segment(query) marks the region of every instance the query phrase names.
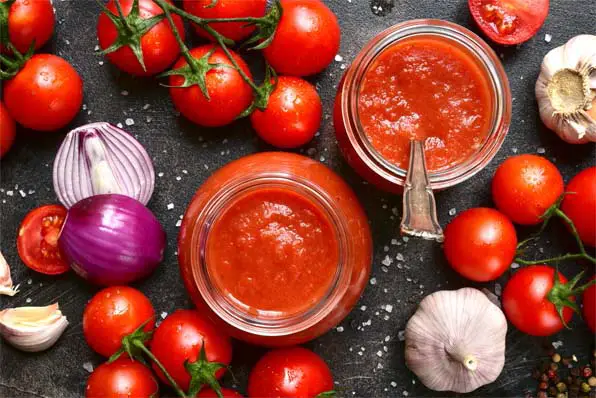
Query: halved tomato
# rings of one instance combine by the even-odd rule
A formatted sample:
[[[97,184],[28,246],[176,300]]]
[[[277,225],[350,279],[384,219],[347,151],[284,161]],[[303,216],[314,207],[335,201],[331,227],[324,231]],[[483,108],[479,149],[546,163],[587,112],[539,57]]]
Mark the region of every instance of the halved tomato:
[[[70,268],[63,258],[58,247],[58,240],[62,226],[67,214],[66,208],[60,205],[46,205],[37,208],[28,213],[22,222],[18,232],[17,245],[18,254],[26,266],[36,271],[44,274],[53,275],[61,274],[69,270]]]
[[[469,9],[475,21],[485,34],[494,42],[506,45],[513,45],[525,42],[535,35],[543,24],[548,14],[549,6],[549,0],[468,0]]]

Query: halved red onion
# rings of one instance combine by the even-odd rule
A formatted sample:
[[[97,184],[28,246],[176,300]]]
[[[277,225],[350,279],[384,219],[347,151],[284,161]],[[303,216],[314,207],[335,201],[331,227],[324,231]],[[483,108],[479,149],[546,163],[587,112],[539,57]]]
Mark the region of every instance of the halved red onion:
[[[154,189],[155,175],[152,162],[144,147],[133,137],[125,131],[106,122],[98,122],[82,126],[69,132],[61,146],[54,161],[53,178],[54,188],[59,200],[65,207],[69,208],[79,201],[93,195],[114,193],[129,196],[139,201],[145,205],[149,202]]]

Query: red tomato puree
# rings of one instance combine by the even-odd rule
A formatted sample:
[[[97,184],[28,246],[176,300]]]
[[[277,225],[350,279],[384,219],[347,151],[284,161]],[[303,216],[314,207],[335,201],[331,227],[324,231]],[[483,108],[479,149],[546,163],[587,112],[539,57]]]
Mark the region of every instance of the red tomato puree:
[[[488,134],[491,124],[492,97],[489,78],[469,51],[445,39],[429,36],[423,36],[405,39],[388,48],[375,59],[365,74],[361,88],[358,107],[361,123],[368,140],[383,158],[401,168],[407,168],[410,144],[411,139],[425,140],[426,158],[428,169],[434,171],[447,169],[467,159],[481,147]]]
[[[235,303],[256,314],[265,312],[269,315],[286,315],[300,312],[319,302],[329,289],[337,269],[339,250],[334,228],[321,208],[308,198],[292,190],[281,188],[262,188],[243,195],[231,203],[216,220],[208,236],[206,260],[209,274],[218,288]]]

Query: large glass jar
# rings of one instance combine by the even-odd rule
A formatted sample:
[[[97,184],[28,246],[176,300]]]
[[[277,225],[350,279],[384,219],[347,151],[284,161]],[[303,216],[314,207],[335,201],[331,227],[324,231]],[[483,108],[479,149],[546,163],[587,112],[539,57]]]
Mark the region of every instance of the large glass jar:
[[[213,320],[233,337],[256,344],[270,346],[294,345],[313,339],[338,324],[351,310],[367,284],[372,260],[372,240],[367,218],[355,195],[342,179],[321,163],[299,155],[273,152],[256,154],[239,159],[216,171],[197,191],[185,214],[179,236],[179,263],[186,287],[199,310],[207,312]]]
[[[383,157],[380,152],[371,143],[362,125],[359,105],[361,97],[361,89],[367,73],[385,51],[407,40],[428,38],[441,41],[472,60],[484,77],[483,83],[488,87],[490,102],[489,119],[486,137],[468,157],[460,162],[444,169],[428,172],[432,189],[444,189],[459,183],[473,176],[489,163],[501,146],[508,131],[511,115],[511,96],[507,76],[496,54],[485,42],[472,32],[456,24],[440,20],[424,19],[404,22],[387,29],[372,39],[360,52],[345,73],[339,86],[334,109],[334,124],[338,141],[345,158],[358,173],[370,182],[385,190],[398,193],[402,193],[407,170],[403,167],[398,167]]]

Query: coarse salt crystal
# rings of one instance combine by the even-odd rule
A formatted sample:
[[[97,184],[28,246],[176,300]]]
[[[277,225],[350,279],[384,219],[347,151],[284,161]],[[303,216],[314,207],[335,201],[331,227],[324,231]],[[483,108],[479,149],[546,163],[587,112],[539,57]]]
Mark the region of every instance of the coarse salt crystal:
[[[553,341],[552,344],[553,348],[558,349],[563,346],[563,342],[560,340],[556,341]]]
[[[513,269],[516,269],[520,267],[520,264],[519,264],[515,262],[514,261],[511,265],[512,270]]]
[[[384,246],[383,250],[385,251],[383,252],[388,252],[389,251],[389,247],[388,246]]]
[[[341,332],[340,333],[344,331],[344,327],[340,326],[339,326],[336,328],[337,332]]]
[[[388,266],[392,264],[393,261],[387,254],[382,262],[383,265]]]
[[[393,309],[393,306],[389,304],[388,303],[385,307],[385,311],[391,313]]]
[[[125,120],[125,124],[128,126],[130,126],[134,125],[134,120],[132,118],[128,118]]]
[[[129,94],[130,93],[126,90],[122,90],[121,93],[122,96],[128,96]]]
[[[402,253],[398,253],[396,256],[396,259],[399,261],[404,261],[404,257]]]
[[[27,282],[28,285],[31,285],[32,283],[32,279],[28,279]]]
[[[537,150],[537,153],[540,154],[544,154],[545,152],[545,148],[541,147],[540,146]]]
[[[405,236],[403,236],[402,239],[404,242],[408,242],[409,241],[409,237]]]
[[[408,391],[403,391],[402,395],[407,397],[409,395]]]
[[[397,245],[398,243],[397,239],[392,239],[391,241],[391,245]]]
[[[448,213],[449,213],[450,216],[454,216],[456,214],[456,210],[455,208],[451,208]]]
[[[366,305],[362,305],[360,308],[361,311],[366,311],[367,307]]]
[[[181,176],[176,176],[175,180],[176,179],[178,181],[182,180],[181,179]]]
[[[146,110],[150,108],[150,104],[146,104],[143,106],[143,110]]]
[[[376,278],[372,277],[374,278],[371,278],[369,282],[370,282],[371,285],[376,285],[377,281]]]
[[[36,191],[31,189],[29,190],[28,190],[27,194],[30,195],[34,194],[35,192]]]
[[[167,209],[170,210],[174,209],[174,205],[173,203],[169,203],[167,206]]]
[[[84,362],[82,366],[87,372],[92,373],[94,369],[93,365],[89,362]]]
[[[168,313],[164,311],[163,313],[162,311],[160,315],[162,319],[165,319],[167,317]]]
[[[550,43],[552,39],[552,35],[548,34],[545,34],[544,40],[546,41],[544,42]]]
[[[182,220],[177,220],[176,225],[176,227],[180,227],[182,223]]]
[[[384,340],[386,342],[388,342],[390,340],[390,336],[388,335],[387,335]]]
[[[164,175],[164,173],[163,172],[159,172],[158,175],[158,177],[163,177]]]
[[[188,174],[188,171],[185,169],[183,169],[182,172],[184,174]]]
[[[6,195],[9,196],[13,196],[14,194],[15,193],[11,190],[7,190],[9,191],[6,191]]]
[[[123,127],[122,123],[117,123],[117,127],[119,128],[123,128]]]
[[[31,303],[32,301],[32,299],[31,298],[27,298],[25,301],[27,302],[25,303]]]
[[[378,357],[382,357],[383,356],[383,352],[379,350],[376,354]]]
[[[339,54],[335,55],[335,61],[337,62],[341,62],[343,61],[343,57]]]
[[[94,47],[94,51],[99,51],[100,49],[99,45],[97,45]]]
[[[22,190],[19,190],[19,193],[23,198],[26,197],[26,193]]]
[[[396,386],[397,388],[397,383],[394,381],[393,380],[390,384],[391,386],[395,388]]]

